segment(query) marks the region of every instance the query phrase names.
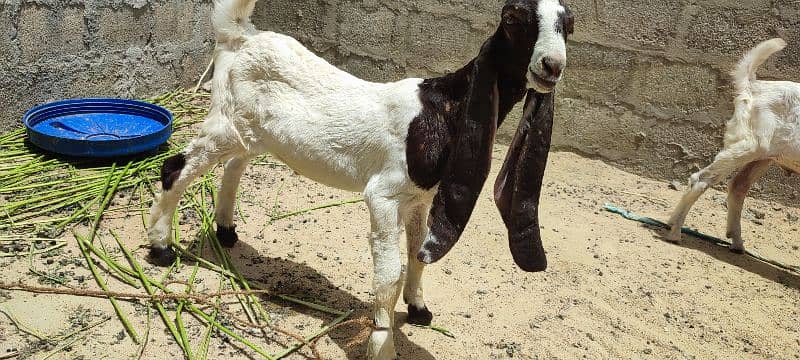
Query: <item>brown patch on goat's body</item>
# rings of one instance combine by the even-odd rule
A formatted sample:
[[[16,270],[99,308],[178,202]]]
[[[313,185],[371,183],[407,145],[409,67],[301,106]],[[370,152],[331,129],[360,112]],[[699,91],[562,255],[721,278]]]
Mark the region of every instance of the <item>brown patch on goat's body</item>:
[[[161,171],[161,175],[162,189],[166,191],[170,190],[175,182],[180,176],[182,170],[186,163],[185,155],[181,154],[177,154],[165,160],[162,166]]]

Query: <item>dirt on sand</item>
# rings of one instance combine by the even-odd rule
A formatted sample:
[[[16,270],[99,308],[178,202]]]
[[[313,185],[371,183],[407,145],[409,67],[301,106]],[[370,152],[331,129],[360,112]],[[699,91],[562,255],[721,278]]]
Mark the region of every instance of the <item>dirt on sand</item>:
[[[602,210],[603,203],[612,203],[643,215],[664,219],[682,194],[664,183],[635,176],[605,164],[570,153],[551,153],[540,206],[542,233],[550,264],[546,273],[523,273],[514,266],[508,249],[506,233],[487,185],[462,239],[444,260],[427,268],[424,278],[425,297],[436,324],[450,330],[456,338],[405,324],[406,309],[401,300],[397,307],[395,339],[401,359],[541,359],[699,358],[800,359],[800,276],[687,236],[680,246],[660,240],[659,232]],[[258,161],[249,168],[242,182],[237,223],[241,241],[229,253],[244,276],[278,292],[321,303],[336,309],[355,309],[354,317],[369,315],[371,304],[371,260],[367,243],[368,215],[363,203],[347,204],[271,222],[269,214],[282,213],[358,196],[319,185],[274,162]],[[107,317],[111,319],[86,332],[87,336],[53,355],[52,359],[137,359],[140,348],[127,336],[107,299],[4,291],[0,293],[0,309],[13,315],[20,323],[48,335],[65,334]],[[792,265],[800,265],[800,209],[748,198],[743,226],[746,247],[767,257]],[[68,246],[52,256],[34,256],[32,265],[38,272],[68,278],[69,287],[97,289],[72,237]],[[24,334],[5,316],[0,314],[0,358],[19,351],[22,357],[39,358],[60,345]],[[713,235],[723,237],[725,228],[725,193],[712,189],[701,198],[688,217],[687,225]],[[306,334],[333,317],[269,298],[263,302],[278,325]],[[109,247],[113,242],[106,229],[114,229],[130,249],[143,244],[146,238],[141,215],[137,211],[130,215],[108,214],[99,241]],[[362,359],[366,342],[347,346],[360,329],[347,327],[335,330],[319,342],[319,351],[326,359]],[[179,359],[183,354],[156,314],[142,359]],[[48,279],[31,273],[26,258],[2,258],[0,280],[42,286]],[[229,359],[259,358],[225,335],[214,332],[208,358]],[[138,302],[122,301],[122,307],[141,334],[147,326],[147,307]],[[195,291],[215,291],[220,283],[215,273],[200,269]],[[273,334],[267,343],[256,332],[240,330],[274,353],[290,340]],[[200,222],[195,215],[185,211],[180,218],[183,238],[195,235]],[[187,332],[194,347],[202,338],[206,327],[187,316]],[[506,148],[496,147],[490,185],[501,163]],[[192,268],[189,262],[177,270],[176,278],[187,278]],[[111,290],[132,291],[129,286],[111,281]],[[146,272],[156,277],[164,270],[147,264]],[[304,349],[288,358],[304,359],[311,353]],[[135,255],[143,260],[147,249],[138,248]],[[226,299],[233,310],[237,300]]]

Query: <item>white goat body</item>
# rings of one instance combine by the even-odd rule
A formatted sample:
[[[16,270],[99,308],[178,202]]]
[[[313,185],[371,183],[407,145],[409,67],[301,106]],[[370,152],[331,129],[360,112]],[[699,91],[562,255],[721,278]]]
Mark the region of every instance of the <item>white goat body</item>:
[[[462,233],[488,172],[494,130],[513,106],[528,92],[529,101],[525,118],[544,127],[535,135],[528,136],[530,126],[521,126],[515,147],[537,147],[529,151],[516,150],[504,169],[501,212],[510,229],[513,258],[526,271],[542,271],[546,265],[539,237],[537,212],[529,204],[537,204],[552,122],[553,88],[561,76],[566,60],[564,41],[572,29],[572,16],[560,0],[508,0],[503,10],[504,23],[486,43],[478,57],[456,73],[435,79],[407,79],[390,83],[375,83],[361,80],[324,61],[288,35],[257,31],[249,20],[256,0],[216,0],[213,21],[217,37],[211,109],[198,137],[180,154],[166,160],[162,170],[162,193],[152,207],[148,234],[151,244],[150,260],[159,264],[170,264],[175,256],[171,246],[171,219],[185,187],[219,161],[227,161],[215,209],[218,239],[227,247],[239,240],[234,230],[233,213],[236,191],[241,175],[252,158],[267,151],[304,176],[332,187],[363,192],[371,221],[369,240],[374,261],[375,325],[368,347],[368,358],[386,359],[396,356],[392,336],[395,303],[405,280],[403,295],[409,306],[409,322],[429,325],[432,315],[423,301],[421,279],[424,265],[442,258]],[[403,280],[399,241],[400,227],[405,226],[408,250],[408,275]],[[529,162],[538,164],[532,174],[523,172]],[[522,186],[530,182],[535,185],[535,192]],[[428,229],[428,210],[433,227]]]
[[[728,207],[727,236],[733,240],[731,251],[744,252],[744,244],[741,235],[741,213],[744,199],[752,184],[765,174],[771,163],[775,163],[790,171],[800,173],[800,84],[787,81],[764,81],[756,79],[756,70],[774,53],[783,49],[787,45],[784,40],[777,38],[760,43],[746,54],[732,73],[736,93],[734,114],[726,124],[723,150],[717,154],[713,163],[691,176],[689,180],[689,187],[669,220],[671,227],[668,238],[673,241],[679,241],[681,228],[692,205],[706,189],[724,180],[728,175],[741,168],[728,187]]]

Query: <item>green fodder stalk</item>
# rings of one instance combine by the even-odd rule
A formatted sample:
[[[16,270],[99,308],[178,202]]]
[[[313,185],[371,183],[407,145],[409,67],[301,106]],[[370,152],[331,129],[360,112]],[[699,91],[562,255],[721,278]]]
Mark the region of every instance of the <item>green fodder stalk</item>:
[[[56,237],[78,224],[88,221],[98,222],[98,214],[119,209],[123,205],[114,202],[115,197],[122,192],[131,197],[139,197],[139,202],[150,201],[142,198],[147,192],[136,194],[136,189],[152,189],[151,184],[158,179],[160,167],[164,159],[177,153],[185,142],[194,135],[193,126],[206,117],[210,94],[176,90],[145,100],[169,109],[174,114],[173,135],[168,144],[145,157],[104,161],[61,157],[41,151],[26,141],[25,129],[19,129],[0,135],[0,233],[12,233],[33,236],[38,234],[50,238]],[[112,188],[107,188],[109,179],[112,179]]]

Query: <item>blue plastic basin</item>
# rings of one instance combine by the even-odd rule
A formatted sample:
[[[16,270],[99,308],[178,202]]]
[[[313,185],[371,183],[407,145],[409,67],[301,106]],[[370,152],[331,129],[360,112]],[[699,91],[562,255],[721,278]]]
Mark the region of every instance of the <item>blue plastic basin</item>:
[[[166,109],[156,105],[134,100],[102,98],[90,98],[58,101],[37,106],[29,110],[23,118],[29,140],[36,146],[55,153],[79,157],[111,157],[132,155],[154,149],[168,140],[172,132],[173,115]]]

